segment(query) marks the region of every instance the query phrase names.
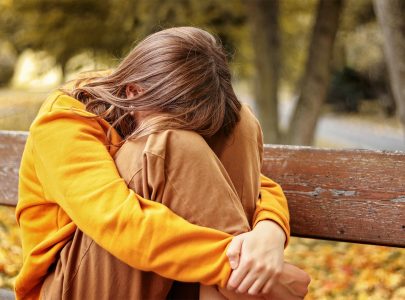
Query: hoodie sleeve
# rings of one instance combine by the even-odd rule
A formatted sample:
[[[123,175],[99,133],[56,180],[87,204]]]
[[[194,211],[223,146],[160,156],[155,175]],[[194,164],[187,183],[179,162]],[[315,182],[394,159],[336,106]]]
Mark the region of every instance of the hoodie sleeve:
[[[113,160],[105,145],[108,144],[105,131],[96,118],[83,117],[70,109],[56,109],[43,113],[31,127],[31,134],[37,175],[43,187],[46,200],[56,202],[80,229],[102,247],[132,267],[146,271],[152,271],[162,276],[182,281],[199,282],[204,284],[225,286],[231,271],[225,251],[232,238],[229,234],[220,231],[191,224],[175,214],[162,204],[144,199],[136,194],[126,186],[124,180],[120,177]]]
[[[253,219],[253,227],[260,221],[265,220],[271,220],[277,223],[284,231],[286,235],[286,241],[285,246],[287,246],[289,242],[290,238],[290,227],[289,222],[290,218],[288,209],[287,200],[279,184],[276,183],[270,179],[263,175],[261,175],[260,178],[261,187],[260,188],[260,197],[256,203],[256,208]]]

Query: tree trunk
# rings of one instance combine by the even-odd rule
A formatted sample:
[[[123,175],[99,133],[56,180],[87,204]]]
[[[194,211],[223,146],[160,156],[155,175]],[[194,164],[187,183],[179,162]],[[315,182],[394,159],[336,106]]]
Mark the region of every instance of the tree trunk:
[[[300,95],[291,120],[287,137],[287,143],[292,144],[305,145],[309,145],[313,143],[314,135],[322,104],[326,96],[329,83],[330,73],[330,65],[333,51],[333,47],[339,23],[339,17],[343,7],[343,0],[320,0],[318,5],[317,14],[304,75],[301,81]]]
[[[405,1],[401,0],[374,0],[374,7],[377,17],[380,26],[383,34],[383,47],[386,60],[390,83],[397,109],[397,113],[405,130],[405,16]]]
[[[278,93],[279,71],[280,58],[279,51],[280,46],[278,14],[279,15],[279,0],[252,0],[247,2],[248,6],[247,9],[249,13],[252,32],[252,40],[255,56],[255,65],[256,75],[254,88],[256,101],[258,108],[259,117],[263,130],[265,143],[280,143],[280,136],[278,122]]]

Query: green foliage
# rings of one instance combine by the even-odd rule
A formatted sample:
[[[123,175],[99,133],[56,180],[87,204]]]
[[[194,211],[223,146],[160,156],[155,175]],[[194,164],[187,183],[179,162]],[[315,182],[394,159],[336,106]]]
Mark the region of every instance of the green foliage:
[[[198,26],[210,31],[221,39],[228,54],[237,78],[247,79],[253,76],[253,49],[255,42],[252,37],[247,15],[248,6],[246,1],[238,0],[139,0],[133,1],[123,0],[0,0],[0,39],[5,39],[10,42],[19,54],[25,49],[44,50],[55,58],[55,63],[61,65],[64,72],[69,60],[78,54],[85,53],[96,61],[111,65],[111,58],[124,56],[136,42],[149,34],[166,27],[177,26]],[[379,78],[385,76],[380,66],[383,61],[379,32],[376,24],[371,0],[346,1],[345,9],[337,38],[334,59],[334,70],[341,70],[347,66],[365,74],[373,72],[373,77]],[[282,89],[295,90],[302,76],[306,60],[312,31],[317,0],[300,1],[296,0],[282,0],[280,4],[280,32],[281,42],[280,73]]]
[[[140,10],[139,14],[143,30],[143,35],[149,34],[153,31],[163,28],[174,26],[194,26],[201,27],[210,31],[217,35],[222,41],[229,52],[233,52],[235,48],[235,44],[239,39],[239,31],[245,24],[246,18],[241,1],[237,0],[229,1],[212,0],[202,1],[191,0],[165,1],[151,0],[153,1],[138,1]]]
[[[223,42],[226,49],[232,53],[241,39],[239,28],[244,26],[245,18],[240,0],[229,1],[211,0],[207,1],[187,0],[169,0],[165,1],[147,0],[130,1],[122,0],[109,0],[105,1],[89,0],[15,0],[13,8],[15,13],[18,17],[18,30],[14,33],[15,43],[19,49],[30,48],[37,50],[44,50],[55,57],[57,63],[64,68],[68,60],[75,55],[88,50],[93,51],[95,55],[102,54],[121,56],[138,40],[159,29],[172,26],[197,26],[208,29],[218,35]]]
[[[376,21],[374,12],[373,7],[372,0],[358,0],[354,1],[347,1],[345,7],[344,13],[342,16],[340,31],[344,32],[348,32],[353,31],[353,29],[359,26],[374,22]]]
[[[20,27],[16,35],[15,41],[19,48],[31,48],[37,50],[45,50],[55,57],[56,61],[64,67],[67,61],[73,56],[85,50],[91,49],[96,52],[101,52],[105,51],[121,53],[124,47],[127,46],[125,32],[126,24],[117,15],[117,6],[115,1],[77,0],[72,1],[68,0],[55,1],[39,0],[15,0],[15,9],[20,21]],[[124,12],[129,11],[124,8]]]
[[[280,1],[280,19],[281,41],[281,83],[288,88],[294,88],[297,84],[304,70],[304,66],[306,61],[313,24],[317,1],[313,0],[303,1],[297,1],[290,0],[286,1]]]
[[[5,85],[9,82],[12,77],[17,59],[17,57],[16,52],[11,43],[10,43],[6,41],[5,42],[0,40],[0,86]]]
[[[56,63],[61,65],[63,69],[70,58],[85,51],[90,51],[97,57],[108,55],[122,57],[135,43],[149,34],[161,29],[174,26],[197,26],[210,31],[220,38],[228,54],[234,68],[241,77],[248,77],[252,76],[253,46],[250,29],[247,19],[247,4],[241,0],[204,0],[139,0],[135,1],[121,0],[16,0],[9,1],[7,17],[0,17],[0,25],[3,19],[7,19],[8,29],[3,30],[20,53],[24,49],[44,50],[55,57]],[[280,21],[282,45],[281,72],[282,82],[290,86],[294,86],[302,72],[306,56],[316,0],[298,1],[281,1],[281,10]]]
[[[17,59],[17,52],[14,47],[12,39],[16,30],[17,26],[16,22],[16,18],[13,7],[11,1],[4,0],[0,0],[0,63],[0,86],[5,85],[9,82],[12,77],[16,63]]]

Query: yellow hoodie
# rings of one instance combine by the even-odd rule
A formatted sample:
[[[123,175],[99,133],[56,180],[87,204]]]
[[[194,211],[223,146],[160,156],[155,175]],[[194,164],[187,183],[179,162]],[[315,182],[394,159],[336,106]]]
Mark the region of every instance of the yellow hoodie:
[[[77,227],[94,240],[99,245],[132,267],[146,271],[152,271],[162,276],[181,281],[200,282],[207,285],[225,285],[231,271],[225,252],[232,236],[217,230],[193,225],[173,213],[162,204],[144,199],[128,189],[123,179],[119,175],[112,157],[118,148],[109,146],[107,135],[110,125],[105,121],[86,111],[84,105],[73,98],[56,91],[45,101],[32,125],[22,158],[19,179],[19,199],[16,211],[16,217],[21,229],[23,253],[23,266],[16,280],[15,291],[17,299],[38,299],[43,280],[60,250],[72,236]],[[286,200],[279,186],[268,178],[262,176],[261,198],[257,203],[254,224],[261,220],[270,219],[278,223],[289,237],[289,216]],[[119,135],[112,130],[112,142],[117,144],[120,140]],[[157,249],[165,249],[164,253]]]

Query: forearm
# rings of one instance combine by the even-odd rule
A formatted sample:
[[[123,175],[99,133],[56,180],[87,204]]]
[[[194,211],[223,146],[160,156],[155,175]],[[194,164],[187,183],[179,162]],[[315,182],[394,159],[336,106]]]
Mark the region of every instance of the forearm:
[[[290,228],[289,221],[290,219],[288,207],[287,200],[280,186],[276,183],[270,179],[263,175],[261,175],[260,180],[261,183],[260,194],[261,195],[256,204],[256,208],[255,213],[253,219],[253,226],[255,227],[260,221],[265,220],[269,220],[275,222],[284,231],[286,239],[285,246],[287,246],[289,242],[290,236]]]
[[[33,139],[37,173],[39,179],[43,185],[46,201],[55,201],[81,230],[109,252],[133,267],[142,270],[153,271],[163,276],[183,281],[198,281],[208,284],[219,284],[223,287],[231,272],[225,251],[231,239],[230,235],[216,230],[193,225],[176,215],[163,205],[140,197],[128,189],[124,181],[120,178],[113,161],[105,146],[107,142],[104,131],[100,128],[96,121],[75,115],[68,109],[57,113],[48,113],[35,123],[31,133]]]

